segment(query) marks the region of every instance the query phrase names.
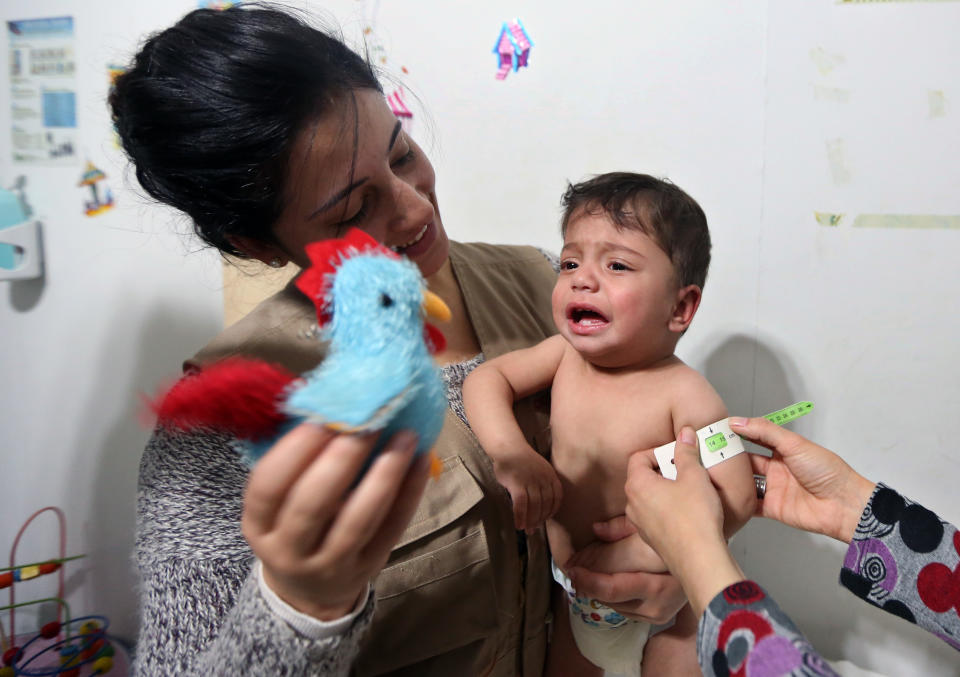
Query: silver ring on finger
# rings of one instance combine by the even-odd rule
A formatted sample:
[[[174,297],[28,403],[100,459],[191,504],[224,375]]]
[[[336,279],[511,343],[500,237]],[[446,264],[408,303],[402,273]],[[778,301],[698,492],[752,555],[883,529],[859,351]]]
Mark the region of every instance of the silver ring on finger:
[[[766,487],[766,476],[757,474],[753,476],[754,480],[756,489],[756,494],[757,498],[761,500],[765,497]]]

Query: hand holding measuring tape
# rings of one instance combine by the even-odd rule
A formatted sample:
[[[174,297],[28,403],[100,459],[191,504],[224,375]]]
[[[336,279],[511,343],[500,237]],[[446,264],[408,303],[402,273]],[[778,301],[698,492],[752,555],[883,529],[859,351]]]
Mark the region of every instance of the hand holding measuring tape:
[[[741,438],[730,428],[729,419],[725,418],[702,428],[696,431],[702,464],[706,469],[746,451]],[[803,401],[763,416],[777,425],[782,425],[805,415],[812,411],[814,405],[808,401]],[[672,442],[653,449],[661,472],[665,478],[675,480],[677,475],[673,460],[676,442]],[[764,476],[755,474],[755,480],[759,499],[764,497],[766,481]]]

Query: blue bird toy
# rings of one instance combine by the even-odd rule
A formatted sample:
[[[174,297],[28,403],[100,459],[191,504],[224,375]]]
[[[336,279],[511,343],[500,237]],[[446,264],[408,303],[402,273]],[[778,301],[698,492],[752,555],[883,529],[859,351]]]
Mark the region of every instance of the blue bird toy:
[[[417,454],[429,452],[441,430],[447,405],[445,387],[430,354],[443,349],[443,334],[424,321],[423,314],[445,322],[451,315],[443,301],[429,290],[417,266],[379,243],[361,230],[352,229],[345,238],[311,243],[305,250],[313,265],[299,276],[295,284],[316,304],[321,339],[330,341],[327,356],[317,368],[298,377],[279,366],[244,358],[230,358],[183,378],[154,407],[161,424],[181,429],[213,428],[229,432],[245,443],[246,456],[254,463],[284,433],[303,421],[320,424],[345,433],[381,431],[374,455],[400,429],[414,430],[418,436]],[[431,468],[436,475],[439,463],[434,457]]]

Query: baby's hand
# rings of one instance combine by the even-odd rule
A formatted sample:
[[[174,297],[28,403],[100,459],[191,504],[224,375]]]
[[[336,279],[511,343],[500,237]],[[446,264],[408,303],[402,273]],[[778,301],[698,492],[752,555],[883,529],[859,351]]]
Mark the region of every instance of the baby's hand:
[[[580,567],[594,572],[611,574],[615,573],[641,571],[651,573],[662,573],[668,570],[659,556],[639,535],[625,517],[621,516],[609,522],[595,525],[595,533],[601,540],[594,541],[575,553],[567,562],[564,568]]]
[[[558,511],[562,497],[562,488],[556,473],[548,461],[533,450],[529,449],[522,452],[494,460],[494,469],[497,479],[508,491],[512,499],[516,529],[531,533]]]

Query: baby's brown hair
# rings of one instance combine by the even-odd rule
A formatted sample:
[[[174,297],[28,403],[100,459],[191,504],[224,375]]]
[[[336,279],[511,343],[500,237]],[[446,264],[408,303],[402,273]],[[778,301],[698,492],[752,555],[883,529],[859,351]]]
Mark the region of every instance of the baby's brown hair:
[[[680,286],[695,284],[703,290],[710,262],[711,241],[705,214],[697,202],[675,184],[648,175],[626,172],[613,172],[598,175],[576,184],[569,184],[561,200],[564,211],[561,223],[561,233],[564,238],[570,221],[581,212],[592,214],[605,213],[618,228],[638,229],[656,242],[671,260]]]

